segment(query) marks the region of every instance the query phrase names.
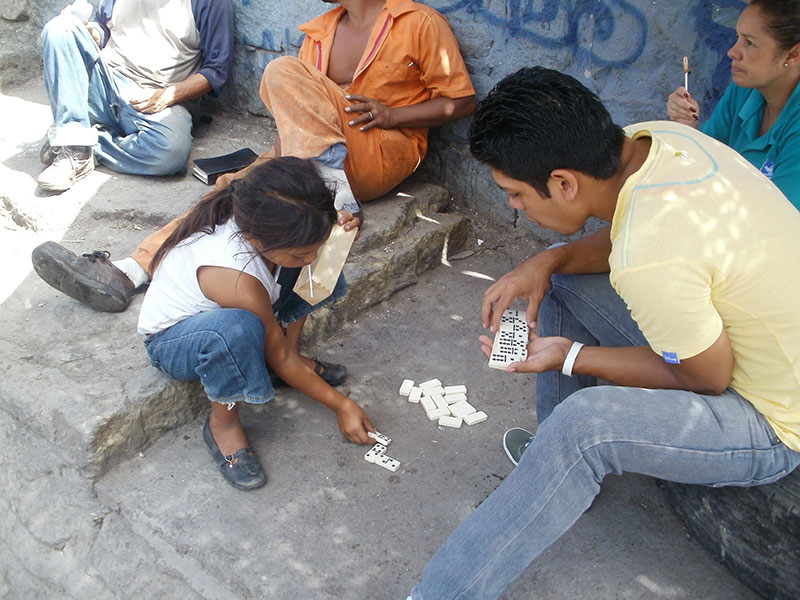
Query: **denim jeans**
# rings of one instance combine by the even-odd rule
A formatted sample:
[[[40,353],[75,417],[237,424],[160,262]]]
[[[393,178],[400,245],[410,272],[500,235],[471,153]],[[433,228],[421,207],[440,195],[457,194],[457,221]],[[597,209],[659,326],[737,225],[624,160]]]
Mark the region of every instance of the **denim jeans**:
[[[717,486],[749,486],[773,482],[792,471],[800,462],[800,455],[780,442],[766,420],[732,388],[716,396],[676,390],[656,390],[606,385],[579,386],[580,379],[561,377],[537,378],[538,403],[552,413],[540,423],[535,437],[510,475],[450,536],[424,568],[422,579],[412,591],[413,600],[494,599],[542,552],[572,526],[593,501],[606,474],[632,472],[679,482]],[[540,334],[577,334],[580,342],[619,346],[643,341],[622,300],[606,303],[614,293],[606,275],[554,276],[552,287],[539,312]]]
[[[265,330],[262,322],[255,314],[243,309],[220,308],[196,314],[146,339],[145,343],[152,365],[173,378],[187,381],[200,380],[210,401],[228,404],[242,402],[257,404],[266,403],[274,397],[274,391],[264,353]],[[339,278],[332,294],[322,302],[313,306],[306,302],[291,290],[301,269],[281,269],[278,280],[281,285],[280,297],[273,303],[273,309],[280,325],[285,326],[306,316],[318,308],[334,301],[346,293],[346,285],[343,275]]]
[[[141,113],[134,109],[127,100],[151,95],[154,90],[141,88],[138,84],[109,68],[100,57],[100,50],[85,26],[72,14],[61,14],[47,23],[42,33],[43,72],[45,85],[53,115],[53,126],[48,134],[52,146],[92,146],[99,162],[118,172],[145,175],[169,175],[184,171],[191,151],[191,115],[185,107],[177,104],[154,114]]]

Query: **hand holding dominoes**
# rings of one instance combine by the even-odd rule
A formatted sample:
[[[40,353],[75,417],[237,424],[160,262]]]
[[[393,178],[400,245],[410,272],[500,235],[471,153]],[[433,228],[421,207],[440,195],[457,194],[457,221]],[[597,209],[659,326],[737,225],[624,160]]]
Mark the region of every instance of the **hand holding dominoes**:
[[[489,360],[488,364],[490,368],[505,370],[512,363],[525,361],[528,355],[527,349],[529,334],[529,329],[525,319],[525,311],[507,309],[501,317],[498,330],[493,340],[485,336],[481,336],[484,353]]]

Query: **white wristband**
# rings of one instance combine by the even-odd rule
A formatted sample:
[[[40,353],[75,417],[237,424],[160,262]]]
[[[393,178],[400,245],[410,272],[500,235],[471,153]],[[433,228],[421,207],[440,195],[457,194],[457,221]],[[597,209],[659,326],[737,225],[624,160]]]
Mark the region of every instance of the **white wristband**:
[[[576,341],[574,341],[565,358],[561,371],[563,375],[571,377],[572,375],[572,370],[579,352],[584,346],[584,344]]]

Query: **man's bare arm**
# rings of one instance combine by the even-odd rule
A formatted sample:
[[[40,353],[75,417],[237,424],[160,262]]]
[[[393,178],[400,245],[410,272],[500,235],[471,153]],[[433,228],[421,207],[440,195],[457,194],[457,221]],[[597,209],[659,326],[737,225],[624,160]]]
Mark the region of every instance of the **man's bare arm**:
[[[403,128],[424,128],[440,126],[470,115],[474,110],[476,104],[474,95],[458,98],[439,97],[415,105],[396,107],[389,107],[373,99],[351,93],[346,98],[355,103],[345,108],[346,112],[356,115],[349,123],[350,126],[357,126],[364,131],[376,127],[384,129]]]
[[[170,106],[195,99],[211,91],[211,86],[206,77],[199,73],[195,73],[182,81],[154,91],[149,97],[131,100],[131,106],[139,112],[150,114],[159,112]]]

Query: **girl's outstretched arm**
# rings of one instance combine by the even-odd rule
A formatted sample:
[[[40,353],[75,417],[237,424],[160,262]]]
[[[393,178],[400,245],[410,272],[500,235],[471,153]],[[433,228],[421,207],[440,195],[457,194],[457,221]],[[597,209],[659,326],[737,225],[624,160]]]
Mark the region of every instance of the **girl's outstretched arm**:
[[[354,401],[335,390],[319,377],[290,346],[273,312],[269,295],[265,288],[255,277],[237,270],[223,267],[204,266],[198,269],[198,282],[205,296],[225,308],[238,308],[250,311],[260,318],[265,328],[265,357],[268,364],[285,382],[336,412],[339,427],[346,438],[355,443],[369,444],[375,442],[366,433],[375,430],[366,414]]]

